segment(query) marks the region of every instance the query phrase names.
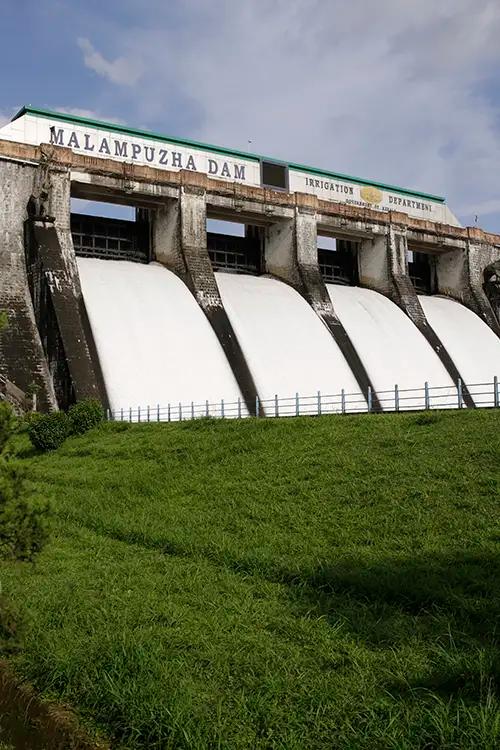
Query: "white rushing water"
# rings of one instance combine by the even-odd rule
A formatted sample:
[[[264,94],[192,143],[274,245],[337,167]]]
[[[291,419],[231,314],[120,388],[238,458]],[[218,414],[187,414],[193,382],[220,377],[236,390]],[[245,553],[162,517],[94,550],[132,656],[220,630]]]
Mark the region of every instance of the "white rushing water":
[[[476,404],[493,405],[494,401],[492,384],[496,375],[500,379],[500,340],[492,330],[473,312],[460,303],[448,298],[437,296],[420,296],[419,298],[429,323],[440,338],[467,385]]]
[[[316,398],[308,402],[301,397],[317,395],[318,390],[324,397],[328,394],[340,394],[343,388],[346,393],[358,393],[359,387],[340,350],[326,327],[305,300],[287,284],[271,278],[218,272],[216,278],[224,305],[239,341],[261,397],[269,402],[265,404],[266,413],[274,413],[273,398],[276,393],[280,399],[290,398],[289,405],[279,404],[284,413],[293,413],[295,393],[299,393],[301,400],[301,410],[311,413],[316,413]],[[322,406],[324,411],[332,411],[340,409],[340,398],[335,401],[326,399]],[[347,397],[346,402],[352,411],[356,409],[355,399]],[[365,401],[356,405],[365,408]]]
[[[130,262],[80,258],[78,264],[83,294],[112,410],[116,411],[141,408],[141,418],[146,419],[146,406],[151,406],[151,418],[156,420],[158,403],[163,408],[161,419],[167,419],[167,404],[172,403],[171,417],[176,420],[179,401],[189,413],[190,402],[203,405],[207,399],[212,405],[210,414],[220,414],[220,401],[235,402],[241,394],[223,351],[207,319],[185,284],[173,273],[156,263],[146,265]]]
[[[327,284],[327,289],[335,310],[354,346],[385,408],[394,409],[394,388],[397,383],[400,393],[400,409],[421,407],[425,405],[425,383],[436,387],[447,386],[443,391],[431,391],[433,406],[455,394],[451,379],[439,358],[425,338],[404,312],[392,301],[378,292],[364,288]],[[404,392],[409,389],[420,389],[419,393]],[[382,393],[390,389],[391,393]]]

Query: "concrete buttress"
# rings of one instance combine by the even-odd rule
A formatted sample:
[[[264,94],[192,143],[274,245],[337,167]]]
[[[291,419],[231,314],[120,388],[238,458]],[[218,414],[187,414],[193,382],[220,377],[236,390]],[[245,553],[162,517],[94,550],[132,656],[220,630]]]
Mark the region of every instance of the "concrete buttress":
[[[500,257],[500,252],[497,247],[469,238],[464,244],[463,249],[441,253],[437,258],[436,268],[438,293],[448,296],[467,306],[480,317],[500,336],[500,324],[483,289],[483,276],[485,268]]]
[[[406,233],[404,229],[390,224],[386,233],[360,243],[359,256],[359,275],[361,285],[375,290],[391,298],[408,316],[424,336],[438,356],[454,383],[464,380],[441,340],[428,322],[408,272],[407,250],[408,250]],[[464,401],[469,408],[474,408],[474,403],[468,391],[464,388]]]
[[[24,235],[28,204],[32,195],[37,167],[12,161],[0,161],[0,310],[7,311],[8,325],[0,334],[0,373],[19,388],[28,393],[36,387],[38,405],[41,410],[57,409],[57,402],[54,388],[45,357],[41,339],[36,323],[34,308],[29,288],[25,255]]]
[[[265,263],[266,271],[294,287],[308,302],[327,328],[337,344],[349,366],[363,394],[367,394],[371,388],[373,408],[378,411],[381,407],[376,392],[365,368],[342,323],[336,314],[318,265],[317,232],[317,218],[314,210],[296,207],[294,219],[286,219],[269,226],[266,231],[265,254]]]
[[[178,199],[168,201],[164,206],[157,210],[153,230],[154,255],[155,259],[180,276],[188,286],[210,323],[225,354],[237,382],[249,413],[255,414],[258,395],[254,380],[246,361],[242,350],[224,307],[208,253],[206,227],[206,195],[203,186],[192,184],[184,184],[180,187]]]

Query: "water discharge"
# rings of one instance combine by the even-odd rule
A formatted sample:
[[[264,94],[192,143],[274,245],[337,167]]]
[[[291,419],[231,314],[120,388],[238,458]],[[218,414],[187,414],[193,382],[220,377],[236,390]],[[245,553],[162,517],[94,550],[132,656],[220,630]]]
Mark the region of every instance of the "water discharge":
[[[112,410],[151,406],[194,402],[198,404],[209,402],[218,405],[222,399],[235,402],[241,395],[235,379],[221,347],[208,321],[187,286],[175,274],[156,263],[145,265],[133,262],[78,258],[78,265],[83,293]]]
[[[456,392],[451,379],[436,353],[406,314],[392,301],[378,292],[364,288],[327,284],[327,289],[335,310],[365,367],[383,406],[388,409],[394,409],[394,388],[397,383],[400,393],[400,408],[423,408],[425,404],[425,383],[429,383],[433,405],[437,406],[440,401],[448,401]],[[444,388],[435,392],[431,387]]]
[[[276,279],[218,272],[216,278],[225,308],[239,341],[261,397],[272,400],[275,394],[282,398],[293,398],[297,392],[302,396],[314,396],[318,391],[322,394],[340,394],[343,388],[347,394],[359,393],[359,387],[347,363],[327,328],[305,300],[290,286]],[[332,400],[326,400],[324,411],[337,410],[341,402],[337,399],[335,408]],[[347,396],[346,403],[355,411],[354,399]],[[365,400],[357,404],[366,409]],[[272,410],[272,404],[268,404],[266,411]]]
[[[492,385],[495,376],[500,377],[500,340],[492,330],[472,311],[456,301],[448,298],[436,296],[419,298],[429,323],[434,328],[464,379],[476,404],[493,406],[494,400]]]
[[[166,406],[210,405],[210,415],[221,416],[223,399],[228,408],[225,416],[247,415],[234,374],[209,322],[184,282],[161,265],[79,258],[78,263],[82,289],[112,410],[117,413],[140,407],[144,415],[149,404],[154,414],[158,403],[164,410],[161,418],[167,418]],[[302,296],[290,286],[274,278],[216,272],[216,279],[224,305],[242,350],[267,414],[294,414],[299,407],[296,394],[300,397],[300,413],[347,411],[367,410],[365,397],[331,333]],[[425,407],[425,382],[430,386],[430,406],[457,406],[457,389],[440,360],[423,335],[399,307],[383,295],[369,289],[326,284],[336,312],[360,358],[384,408],[393,410],[397,402],[400,409]],[[477,405],[493,405],[493,378],[500,375],[500,340],[479,317],[462,305],[445,297],[419,297],[428,319],[468,385],[479,384],[469,389]]]

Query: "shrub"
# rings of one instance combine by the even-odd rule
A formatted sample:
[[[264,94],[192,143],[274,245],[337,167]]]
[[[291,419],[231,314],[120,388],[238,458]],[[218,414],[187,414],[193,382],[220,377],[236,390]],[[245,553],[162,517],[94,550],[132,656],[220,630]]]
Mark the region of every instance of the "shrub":
[[[45,451],[57,449],[61,445],[71,432],[71,421],[65,412],[59,411],[44,415],[36,419],[31,420],[28,429],[28,433],[31,441],[34,446],[41,451]]]
[[[9,404],[0,401],[0,453],[2,452],[7,442],[13,433],[17,422],[13,411]]]
[[[31,425],[36,421],[44,417],[40,412],[34,411],[29,411],[24,414],[22,418],[21,425],[20,425],[22,430],[28,430]]]
[[[6,558],[10,557],[20,560],[32,560],[36,553],[40,551],[46,539],[46,531],[45,520],[48,513],[48,504],[37,499],[26,495],[24,484],[24,474],[16,463],[0,459],[0,557]]]
[[[72,434],[83,434],[99,424],[104,420],[104,411],[100,402],[92,399],[88,399],[75,404],[70,408],[68,414],[71,421]]]
[[[9,459],[7,453],[8,441],[19,427],[19,423],[8,404],[0,403],[0,558],[11,558],[19,560],[32,561],[34,557],[41,549],[47,538],[47,530],[46,521],[49,510],[48,504],[33,496],[27,496],[23,473],[18,463]],[[14,653],[20,646],[20,633],[17,612],[2,594],[0,584],[0,653],[5,654]]]

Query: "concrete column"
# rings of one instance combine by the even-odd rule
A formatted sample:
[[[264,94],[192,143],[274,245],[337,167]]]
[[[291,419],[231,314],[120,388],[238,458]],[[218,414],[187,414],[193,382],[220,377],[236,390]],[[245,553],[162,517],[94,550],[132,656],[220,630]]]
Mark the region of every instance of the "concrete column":
[[[77,296],[81,294],[80,282],[71,231],[71,182],[69,169],[56,169],[49,172],[50,188],[48,202],[48,214],[55,219],[54,225],[58,236],[61,254],[61,262]]]
[[[386,235],[362,242],[359,251],[359,262],[360,284],[377,291],[392,299],[411,319],[435,351],[454,383],[464,380],[438,336],[427,320],[408,272],[406,232],[404,228],[390,225]],[[474,403],[469,393],[464,390],[464,401],[469,408],[474,408]]]
[[[438,293],[450,296],[470,308],[480,317],[500,336],[500,323],[483,289],[484,277],[484,271],[487,266],[500,258],[500,248],[470,239],[465,242],[462,250],[455,250],[439,255],[437,261],[437,271]]]
[[[416,325],[424,325],[426,321],[425,315],[419,301],[408,271],[406,230],[389,226],[387,234],[383,235],[361,242],[359,250],[359,273],[361,285],[375,290],[389,297],[399,306],[403,309]]]
[[[307,206],[296,206],[294,219],[284,220],[270,226],[266,231],[265,262],[266,271],[291,285],[306,299],[327,328],[337,344],[357,381],[361,392],[366,395],[369,387],[372,392],[374,409],[380,408],[380,403],[363,364],[348,335],[335,311],[321,274],[318,263],[317,234],[317,216],[315,210]]]
[[[153,230],[154,255],[156,260],[177,274],[184,280],[207,317],[222,347],[242,394],[249,413],[255,414],[255,406],[258,393],[252,376],[237,338],[224,307],[208,253],[206,225],[206,194],[204,184],[195,184],[202,181],[206,177],[190,174],[185,177],[187,184],[181,184],[178,200],[169,201],[156,214]]]
[[[199,304],[206,312],[212,309],[219,309],[224,308],[222,302],[208,253],[207,244],[206,219],[206,197],[205,192],[202,188],[182,186],[180,196],[180,246],[185,265],[188,272],[188,281]]]
[[[43,184],[47,197],[47,216],[54,221],[35,221],[32,231],[33,251],[39,258],[56,318],[53,324],[57,329],[62,345],[73,393],[59,396],[65,403],[59,405],[67,406],[71,399],[82,400],[88,398],[99,399],[107,409],[108,401],[104,381],[82,293],[71,230],[71,182],[69,170],[59,167],[53,168],[41,165],[37,181]],[[40,189],[35,185],[35,194]]]
[[[266,227],[265,234],[265,251],[264,255],[266,272],[277,277],[298,288],[301,284],[296,255],[295,231],[295,219],[283,219]]]
[[[27,217],[27,206],[33,191],[36,168],[30,165],[0,160],[0,309],[7,311],[9,325],[0,334],[0,374],[24,391],[29,392],[32,385],[37,387],[39,409],[46,410],[58,408],[56,398],[35,319],[35,315],[27,279],[24,242],[24,224]]]
[[[160,263],[173,272],[185,279],[187,271],[181,249],[180,226],[180,200],[171,199],[165,205],[155,210],[153,221],[152,233],[153,239],[153,256],[156,261]]]

